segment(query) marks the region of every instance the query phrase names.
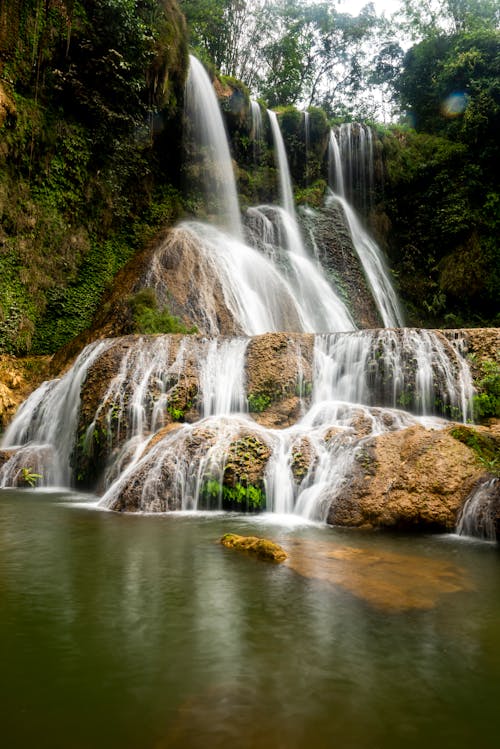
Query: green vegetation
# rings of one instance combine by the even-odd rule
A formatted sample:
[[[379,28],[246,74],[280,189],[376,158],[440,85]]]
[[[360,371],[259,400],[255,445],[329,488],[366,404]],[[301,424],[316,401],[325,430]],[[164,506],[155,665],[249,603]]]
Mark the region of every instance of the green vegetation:
[[[39,474],[33,471],[31,467],[23,467],[20,472],[21,476],[22,483],[32,488],[35,487],[39,479],[43,478],[42,474]]]
[[[260,413],[266,410],[269,406],[271,402],[271,398],[268,394],[264,393],[249,393],[247,398],[248,402],[249,411],[252,413]]]
[[[297,0],[183,0],[179,7],[176,0],[82,0],[78,3],[5,0],[0,8],[0,350],[15,354],[52,353],[90,325],[118,271],[164,227],[200,205],[195,178],[192,193],[186,194],[182,147],[182,98],[187,66],[187,41],[231,95],[220,98],[231,140],[243,206],[274,201],[278,193],[274,155],[267,120],[258,144],[253,139],[248,106],[250,89],[263,105],[277,108],[299,203],[321,206],[326,182],[326,151],[330,125],[346,119],[375,120],[378,113],[372,86],[382,87],[386,110],[403,114],[399,126],[378,127],[374,144],[376,164],[370,223],[387,252],[412,324],[426,326],[497,325],[500,287],[499,206],[497,170],[500,117],[499,5],[489,0],[447,0],[440,4],[407,0],[397,20],[379,20],[369,5],[356,17],[338,11],[332,3]],[[148,332],[186,332],[175,315],[145,304],[135,320],[137,330]],[[403,32],[415,41],[404,55],[397,38]],[[309,139],[306,151],[304,105],[308,107]]]
[[[187,61],[184,21],[175,0],[148,0],[138,6],[133,0],[84,0],[80,3],[34,3],[30,0],[7,0],[0,8],[0,210],[1,221],[0,288],[0,349],[13,353],[51,353],[89,325],[102,298],[119,270],[159,227],[178,218],[180,203],[175,183],[179,178],[178,115]]]
[[[466,445],[475,452],[478,460],[487,471],[495,475],[500,475],[500,444],[498,440],[489,435],[465,426],[456,426],[450,432],[451,436]]]
[[[134,332],[146,334],[166,334],[173,333],[192,334],[197,332],[197,328],[193,327],[189,328],[182,323],[179,318],[172,315],[167,308],[159,309],[156,295],[153,289],[143,289],[135,294],[129,301],[133,316],[135,330]]]
[[[225,485],[214,479],[209,479],[204,484],[200,493],[200,497],[203,502],[207,503],[209,507],[218,507],[220,503],[223,509],[234,509],[254,511],[265,509],[265,495],[262,489],[251,484],[246,485],[238,482],[233,486]]]
[[[500,365],[497,361],[486,360],[481,363],[482,377],[476,381],[476,386],[479,392],[475,395],[473,400],[474,418],[478,420],[490,417],[500,418]]]

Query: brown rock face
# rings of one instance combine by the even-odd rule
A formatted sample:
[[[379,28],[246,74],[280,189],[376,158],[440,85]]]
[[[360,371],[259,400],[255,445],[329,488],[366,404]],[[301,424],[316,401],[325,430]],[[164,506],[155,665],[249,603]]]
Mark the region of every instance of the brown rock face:
[[[413,426],[406,429],[381,435],[367,440],[358,453],[353,478],[333,502],[328,515],[328,522],[332,524],[351,526],[384,527],[400,529],[422,529],[448,531],[454,530],[459,511],[473,487],[484,473],[473,451],[452,437],[449,429],[441,431],[428,430],[421,426]]]
[[[250,410],[254,419],[263,426],[278,428],[290,426],[301,417],[301,394],[305,404],[309,401],[311,391],[314,336],[310,334],[269,333],[252,338],[247,349],[247,389]]]
[[[332,201],[326,206],[316,210],[313,218],[306,214],[300,216],[300,221],[306,229],[305,235],[309,231],[314,238],[321,262],[328,276],[333,282],[342,296],[348,301],[348,306],[353,317],[359,327],[364,328],[378,328],[381,323],[380,317],[366,281],[359,258],[354,247],[342,208],[338,203]]]
[[[46,378],[49,365],[49,357],[36,357],[18,358],[4,354],[0,356],[0,431],[7,426],[19,406],[42,381]]]

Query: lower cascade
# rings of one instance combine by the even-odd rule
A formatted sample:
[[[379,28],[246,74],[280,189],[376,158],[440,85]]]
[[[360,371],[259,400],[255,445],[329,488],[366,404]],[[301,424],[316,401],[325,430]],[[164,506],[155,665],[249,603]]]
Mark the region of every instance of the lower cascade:
[[[272,333],[251,337],[209,337],[176,335],[134,336],[98,341],[85,348],[72,367],[62,378],[45,383],[24,403],[3,439],[0,451],[0,483],[1,487],[22,485],[23,467],[42,475],[38,485],[75,487],[101,493],[100,506],[112,510],[153,512],[222,509],[292,513],[316,521],[337,522],[341,516],[343,497],[357,470],[367,462],[375,440],[424,427],[440,432],[449,424],[446,417],[464,421],[471,416],[472,379],[459,347],[437,332],[412,329],[389,330],[381,329],[316,335],[307,333]]]

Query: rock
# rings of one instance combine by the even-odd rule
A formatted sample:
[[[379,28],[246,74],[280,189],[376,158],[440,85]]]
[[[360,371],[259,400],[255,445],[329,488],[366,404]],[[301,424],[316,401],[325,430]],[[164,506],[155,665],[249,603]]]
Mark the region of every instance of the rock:
[[[257,424],[254,429],[249,422],[235,419],[206,419],[195,425],[182,425],[176,429],[167,427],[163,430],[162,436],[154,437],[146,448],[145,454],[133,472],[117,485],[114,495],[109,498],[108,509],[131,512],[156,512],[209,507],[214,508],[245,510],[262,510],[265,500],[263,475],[271,452]]]
[[[301,394],[304,404],[310,402],[314,340],[313,334],[269,333],[252,337],[248,345],[246,370],[248,395],[250,410],[254,419],[265,427],[280,428],[289,426],[297,421],[301,414]]]
[[[227,533],[220,539],[220,543],[227,548],[241,550],[252,554],[263,560],[281,563],[287,559],[287,554],[283,548],[277,544],[267,539],[251,536],[242,536],[235,534]]]
[[[0,354],[0,430],[6,427],[14,415],[18,407],[45,378],[48,372],[50,357],[43,356],[37,357],[32,356],[23,358],[19,358],[5,354]]]
[[[299,212],[299,219],[305,230],[304,236],[312,235],[322,264],[328,277],[346,302],[355,321],[362,328],[375,328],[380,326],[380,318],[372,296],[368,289],[361,263],[353,244],[343,211],[340,205],[334,201],[330,201],[325,207],[315,210],[314,214],[303,213]]]
[[[451,436],[451,428],[444,430],[430,430],[418,425],[371,438],[363,442],[361,459],[354,462],[353,474],[348,483],[331,504],[327,521],[335,525],[442,531],[451,531],[455,528],[458,514],[465,500],[476,483],[485,472],[472,450]]]

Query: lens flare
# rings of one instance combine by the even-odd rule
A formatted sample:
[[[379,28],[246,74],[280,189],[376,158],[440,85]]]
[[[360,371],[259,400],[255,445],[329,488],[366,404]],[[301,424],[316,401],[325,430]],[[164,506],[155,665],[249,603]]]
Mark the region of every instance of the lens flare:
[[[441,108],[442,114],[447,117],[451,118],[459,116],[464,112],[467,106],[469,98],[467,94],[462,92],[454,92],[447,97],[442,103]]]

